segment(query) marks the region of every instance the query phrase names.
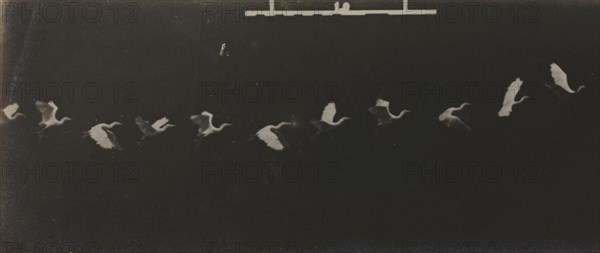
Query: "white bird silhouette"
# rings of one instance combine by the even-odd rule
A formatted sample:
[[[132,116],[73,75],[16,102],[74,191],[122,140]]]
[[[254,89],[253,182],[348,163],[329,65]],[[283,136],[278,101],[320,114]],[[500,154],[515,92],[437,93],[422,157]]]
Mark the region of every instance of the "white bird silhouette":
[[[335,103],[331,102],[326,105],[324,109],[320,120],[315,119],[311,120],[311,123],[318,129],[318,133],[330,130],[338,126],[345,121],[352,119],[348,117],[344,117],[340,118],[337,122],[334,122],[334,118],[336,113],[336,107]]]
[[[94,126],[88,131],[84,132],[84,136],[88,136],[92,138],[99,146],[105,149],[112,149],[121,150],[121,147],[116,138],[113,132],[109,130],[116,126],[123,125],[119,122],[114,122],[110,124],[102,123]]]
[[[199,115],[192,115],[190,118],[191,121],[199,127],[198,130],[198,136],[200,140],[210,135],[220,132],[226,127],[231,126],[231,124],[227,123],[225,123],[221,124],[218,128],[214,126],[212,122],[213,116],[210,112],[204,111]]]
[[[62,125],[67,121],[73,120],[68,117],[64,117],[60,120],[56,120],[56,113],[58,110],[58,108],[53,101],[45,102],[40,101],[36,101],[35,104],[42,117],[41,121],[37,124],[43,128],[38,132],[40,140],[42,139],[44,131],[49,128],[58,126]]]
[[[25,115],[19,112],[18,113],[19,105],[16,103],[15,103],[7,105],[4,109],[0,109],[0,125],[4,125],[8,122],[13,121],[21,117],[25,117]]]
[[[223,57],[225,56],[229,56],[229,51],[228,51],[226,43],[222,43],[221,48],[219,52],[219,56]]]
[[[523,82],[520,78],[516,78],[516,80],[511,83],[508,87],[506,92],[505,95],[502,108],[499,110],[498,115],[500,117],[507,117],[511,114],[513,105],[515,105],[519,104],[529,97],[527,96],[523,96],[520,100],[516,101],[515,100],[516,96],[520,90]]]
[[[385,126],[390,124],[404,117],[411,110],[405,110],[401,111],[399,115],[395,115],[391,113],[389,107],[390,105],[388,101],[381,99],[377,99],[375,106],[369,108],[369,112],[377,118],[378,122],[378,126]]]
[[[140,130],[144,135],[137,144],[137,147],[140,148],[142,143],[148,138],[159,134],[167,130],[169,128],[174,127],[176,125],[168,124],[169,120],[165,117],[157,120],[151,125],[148,121],[144,120],[140,115],[134,119],[136,124]]]
[[[471,131],[471,128],[457,116],[453,114],[454,112],[462,110],[465,106],[469,106],[471,104],[469,103],[462,103],[459,108],[455,107],[451,107],[449,108],[441,114],[439,115],[438,120],[448,127],[450,128],[454,128],[460,131]]]
[[[555,84],[563,89],[567,92],[572,94],[578,92],[584,88],[586,87],[583,85],[579,86],[576,91],[572,90],[569,85],[567,80],[567,76],[565,72],[555,63],[552,63],[550,66],[551,75],[554,80]]]
[[[277,151],[281,151],[289,147],[289,145],[284,137],[279,130],[284,126],[290,126],[294,124],[287,122],[282,122],[277,125],[270,125],[266,126],[261,129],[256,133],[256,137],[263,141],[267,146]]]

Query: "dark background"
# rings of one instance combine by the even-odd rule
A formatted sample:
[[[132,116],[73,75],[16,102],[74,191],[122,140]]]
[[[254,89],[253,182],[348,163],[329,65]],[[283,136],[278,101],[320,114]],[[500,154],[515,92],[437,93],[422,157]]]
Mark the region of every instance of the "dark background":
[[[438,6],[440,19],[416,17],[347,17],[245,20],[240,14],[221,17],[222,5],[215,15],[205,18],[208,3],[165,2],[135,2],[139,8],[131,20],[112,21],[107,3],[98,1],[105,15],[96,22],[86,22],[76,13],[74,23],[66,20],[30,22],[28,15],[7,16],[3,36],[3,104],[18,102],[27,117],[3,128],[2,147],[4,165],[0,235],[3,242],[98,242],[106,249],[118,243],[134,242],[138,251],[176,250],[180,251],[201,250],[204,242],[295,242],[304,245],[335,243],[338,252],[400,251],[402,242],[444,243],[497,242],[505,251],[518,248],[523,252],[585,252],[599,249],[599,111],[598,101],[599,47],[599,5],[590,1],[546,1],[498,5],[505,11],[494,24],[481,17],[481,7],[472,23],[466,16],[464,2],[452,2],[463,7],[462,19],[453,23],[447,2]],[[334,162],[336,182],[315,182],[307,169],[299,182],[202,182],[202,162],[294,161],[305,164]],[[243,83],[296,82],[309,92],[312,85],[334,84],[337,92],[297,102],[224,102],[201,99],[200,86],[209,82]],[[39,117],[34,105],[35,98],[46,101],[42,88],[31,88],[36,83],[45,88],[51,82],[96,82],[106,96],[94,104],[75,94],[75,102],[57,98],[58,117],[68,116],[76,120],[46,133],[46,138],[39,143],[36,134]],[[414,178],[402,181],[402,163],[502,163],[503,177],[496,184],[482,180],[435,183]],[[101,163],[104,170],[100,181],[92,183],[76,176],[75,182],[19,181],[20,177],[7,175],[6,162],[26,163],[25,168],[35,171],[35,161],[40,163],[73,161]],[[247,140],[258,128],[283,121],[297,121],[297,127],[285,129],[293,148],[283,152],[270,151],[260,142]],[[516,108],[510,118],[495,117],[502,103],[503,93],[489,99],[478,95],[488,85],[502,92],[518,76],[526,82],[519,96],[528,95],[531,99]],[[476,82],[475,96],[467,96],[466,87],[458,100],[434,99],[403,95],[406,82],[433,89],[437,94],[445,84]],[[124,148],[123,152],[103,151],[80,133],[98,123],[117,120],[125,124],[113,130]],[[196,131],[188,117],[206,110],[215,114],[215,124],[229,122],[235,125],[195,149],[192,141]],[[407,109],[414,111],[406,121],[375,131],[376,120],[367,111],[378,96],[390,101],[392,113]],[[328,101],[336,101],[339,115],[354,118],[335,130],[316,137],[308,120],[318,116]],[[468,134],[457,133],[437,123],[437,115],[450,106],[458,106],[462,101],[474,103],[463,116],[474,130]],[[151,122],[166,115],[177,127],[147,141],[140,151],[134,147],[141,134],[132,120],[139,115]],[[548,64],[556,61],[568,75],[571,87],[588,86],[579,94],[558,98],[542,84],[551,81]],[[136,181],[127,183],[113,179],[112,163],[134,163],[138,170],[124,172]],[[131,100],[112,102],[112,87],[124,87],[128,81],[136,84]],[[515,183],[511,164],[535,164],[526,179]],[[220,45],[226,41],[230,57],[218,57]],[[353,2],[352,8],[385,6]],[[521,13],[517,18],[507,9],[519,5]],[[6,87],[14,88],[16,96],[7,94]],[[24,84],[34,90],[25,96]]]

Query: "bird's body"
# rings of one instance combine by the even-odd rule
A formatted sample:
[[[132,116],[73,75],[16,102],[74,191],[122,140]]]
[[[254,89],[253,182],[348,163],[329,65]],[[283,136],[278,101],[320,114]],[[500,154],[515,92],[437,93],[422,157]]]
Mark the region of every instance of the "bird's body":
[[[215,127],[212,122],[213,114],[205,111],[198,115],[192,115],[190,118],[191,121],[199,127],[197,136],[199,137],[199,141],[206,137],[220,132],[226,127],[231,126],[231,124],[227,123],[222,123],[219,127]]]
[[[334,121],[334,119],[336,112],[336,107],[335,103],[331,102],[326,105],[324,109],[320,120],[315,119],[311,120],[311,123],[318,129],[318,133],[319,133],[330,130],[338,126],[345,121],[351,119],[347,117],[343,117],[338,120],[339,121]]]
[[[441,114],[438,116],[438,120],[446,126],[450,128],[453,128],[460,131],[467,131],[465,132],[471,131],[471,128],[457,116],[453,113],[461,110],[466,106],[471,105],[468,103],[464,103],[459,107],[451,107],[446,110]]]
[[[18,112],[19,106],[17,103],[7,105],[4,109],[0,109],[0,125],[13,121],[21,117],[25,117],[23,113]]]
[[[378,122],[378,126],[385,126],[390,124],[402,118],[408,113],[411,111],[407,110],[403,110],[400,114],[396,115],[392,114],[389,108],[389,102],[385,100],[381,99],[377,99],[376,104],[375,106],[369,108],[369,112],[377,118]]]
[[[522,103],[525,99],[529,98],[527,96],[523,96],[520,100],[516,101],[515,99],[517,95],[521,88],[523,81],[519,78],[518,78],[510,84],[506,91],[504,99],[502,108],[499,110],[498,115],[500,117],[507,117],[511,114],[513,105],[516,105]]]
[[[284,137],[279,130],[284,126],[289,126],[293,123],[286,122],[282,122],[277,125],[269,125],[262,128],[256,133],[256,137],[263,141],[267,146],[277,151],[281,151],[289,147],[289,145]]]
[[[112,149],[121,150],[121,147],[116,138],[115,134],[109,130],[114,127],[122,124],[118,122],[114,122],[110,124],[103,123],[93,126],[89,131],[84,132],[85,136],[89,136],[91,138],[101,147],[105,149]]]
[[[229,56],[229,52],[228,51],[227,45],[226,43],[222,43],[219,53],[219,56],[223,57],[228,56]]]
[[[577,88],[577,90],[573,90],[568,83],[567,75],[566,74],[555,62],[550,65],[550,69],[551,75],[554,81],[554,84],[558,86],[564,90],[565,91],[571,94],[578,92],[584,88],[586,87],[582,85]]]
[[[37,124],[43,128],[38,132],[41,141],[44,131],[49,128],[58,126],[63,125],[66,121],[73,120],[68,117],[64,117],[57,121],[56,114],[57,110],[58,112],[58,108],[53,101],[45,102],[40,101],[36,101],[36,106],[38,110],[41,114],[41,121]]]
[[[140,130],[144,135],[138,143],[139,148],[143,141],[150,137],[156,136],[157,135],[167,130],[168,128],[175,127],[175,125],[169,124],[168,125],[169,120],[165,117],[161,118],[162,119],[157,120],[152,124],[142,118],[142,117],[139,116],[135,118],[135,122],[138,127]]]

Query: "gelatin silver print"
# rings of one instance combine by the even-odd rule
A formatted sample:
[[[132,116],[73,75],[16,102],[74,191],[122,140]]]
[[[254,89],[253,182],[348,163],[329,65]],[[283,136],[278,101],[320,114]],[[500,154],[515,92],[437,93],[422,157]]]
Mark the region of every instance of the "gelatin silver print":
[[[238,0],[98,0],[64,1],[5,0],[1,2],[0,88],[0,253],[129,253],[222,252],[251,253],[449,253],[600,252],[600,2],[593,0]]]

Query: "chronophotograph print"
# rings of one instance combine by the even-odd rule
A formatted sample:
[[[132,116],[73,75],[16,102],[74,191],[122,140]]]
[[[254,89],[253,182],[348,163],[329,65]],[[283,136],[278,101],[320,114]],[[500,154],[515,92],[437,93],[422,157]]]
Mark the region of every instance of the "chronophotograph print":
[[[470,252],[600,252],[600,2],[591,0],[475,1],[453,0],[252,0],[44,1],[10,0],[1,1],[0,180],[0,253],[27,252],[204,252],[269,253]]]

